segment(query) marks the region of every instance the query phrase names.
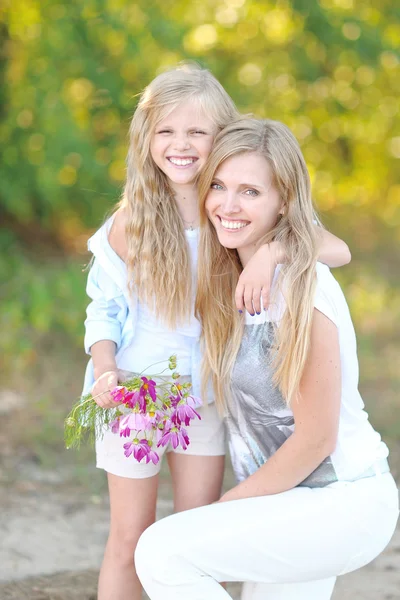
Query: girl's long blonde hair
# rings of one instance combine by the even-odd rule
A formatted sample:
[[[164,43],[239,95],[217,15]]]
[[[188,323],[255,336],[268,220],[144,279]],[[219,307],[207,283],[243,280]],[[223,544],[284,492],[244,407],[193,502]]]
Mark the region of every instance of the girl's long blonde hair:
[[[197,101],[204,112],[215,123],[216,133],[239,116],[233,102],[221,85],[209,71],[194,64],[184,64],[157,76],[146,88],[141,95],[130,126],[130,141],[127,162],[127,178],[122,199],[119,205],[125,209],[127,220],[126,230],[127,242],[127,265],[131,291],[137,294],[140,300],[154,307],[156,314],[172,327],[189,317],[191,308],[191,285],[192,281],[190,259],[182,221],[179,215],[173,192],[164,173],[155,165],[150,153],[150,143],[158,123],[180,104],[187,101]]]
[[[289,405],[298,392],[301,377],[308,354],[312,318],[315,281],[315,266],[317,258],[317,239],[313,221],[315,217],[311,196],[309,175],[299,145],[290,130],[280,122],[250,118],[242,118],[226,127],[216,138],[214,147],[199,180],[201,230],[199,252],[196,312],[202,322],[204,354],[203,367],[203,381],[204,387],[211,377],[217,402],[222,411],[225,406],[225,397],[229,390],[230,375],[240,346],[243,329],[243,321],[235,306],[234,293],[242,268],[237,250],[227,249],[220,244],[215,229],[207,217],[205,203],[211,184],[220,165],[227,159],[238,154],[255,153],[264,157],[270,165],[273,175],[273,183],[283,200],[284,213],[270,232],[259,241],[259,245],[275,240],[281,243],[287,258],[280,271],[272,302],[278,297],[277,289],[284,296],[285,310],[275,330],[273,361],[275,382],[279,387],[283,396]]]

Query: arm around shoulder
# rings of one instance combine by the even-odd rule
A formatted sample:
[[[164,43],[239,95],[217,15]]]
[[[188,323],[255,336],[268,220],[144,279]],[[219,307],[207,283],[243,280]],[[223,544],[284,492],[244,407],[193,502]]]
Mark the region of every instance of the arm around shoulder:
[[[318,227],[318,232],[320,240],[319,253],[318,260],[331,268],[334,268],[346,265],[351,262],[351,254],[348,245],[342,240],[325,229]]]

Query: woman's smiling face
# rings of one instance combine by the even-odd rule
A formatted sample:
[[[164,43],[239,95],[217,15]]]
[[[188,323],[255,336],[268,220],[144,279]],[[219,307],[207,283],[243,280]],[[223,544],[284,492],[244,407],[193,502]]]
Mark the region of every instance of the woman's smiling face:
[[[220,242],[224,247],[238,250],[242,263],[247,262],[255,251],[260,241],[276,224],[279,216],[283,211],[283,203],[274,184],[272,169],[265,158],[254,152],[238,154],[227,159],[220,165],[215,174],[205,204],[208,216],[216,230]]]

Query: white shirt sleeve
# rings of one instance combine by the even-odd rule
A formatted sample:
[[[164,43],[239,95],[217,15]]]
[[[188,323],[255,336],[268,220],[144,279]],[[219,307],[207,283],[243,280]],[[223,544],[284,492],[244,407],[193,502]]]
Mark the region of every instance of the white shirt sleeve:
[[[92,300],[87,308],[87,317],[85,323],[85,350],[89,355],[91,346],[95,343],[102,340],[107,340],[114,341],[118,349],[121,343],[121,339],[122,321],[125,320],[128,309],[121,290],[119,290],[112,280],[101,267],[96,259],[95,259],[88,276],[87,287],[86,291],[88,295]]]
[[[339,320],[338,309],[336,301],[336,288],[338,285],[327,266],[321,263],[317,263],[316,274],[317,272],[317,279],[314,302],[315,308],[330,319],[338,328],[339,325]]]

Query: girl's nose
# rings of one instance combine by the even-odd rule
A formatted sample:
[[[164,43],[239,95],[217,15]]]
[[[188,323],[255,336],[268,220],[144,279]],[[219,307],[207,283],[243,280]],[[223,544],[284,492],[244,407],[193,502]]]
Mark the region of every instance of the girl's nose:
[[[190,148],[190,144],[189,140],[186,135],[176,135],[174,139],[174,146],[176,150],[180,150],[180,151],[189,149]]]

